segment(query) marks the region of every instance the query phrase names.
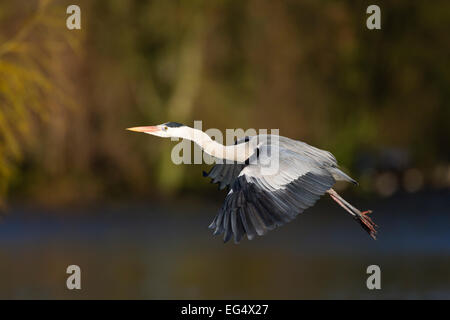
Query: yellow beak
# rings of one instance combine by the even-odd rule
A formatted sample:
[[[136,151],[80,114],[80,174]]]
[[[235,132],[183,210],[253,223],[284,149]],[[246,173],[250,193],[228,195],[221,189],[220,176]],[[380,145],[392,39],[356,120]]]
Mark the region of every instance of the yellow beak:
[[[139,127],[135,127],[127,128],[126,130],[137,132],[141,132],[146,133],[160,131],[161,129],[157,126],[143,126]]]

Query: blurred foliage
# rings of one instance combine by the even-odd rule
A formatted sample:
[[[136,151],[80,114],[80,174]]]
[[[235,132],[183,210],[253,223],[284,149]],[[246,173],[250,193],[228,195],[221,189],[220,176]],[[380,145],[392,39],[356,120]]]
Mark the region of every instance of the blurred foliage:
[[[22,3],[21,13],[16,11],[17,6],[10,2],[1,5],[2,13],[1,17],[2,29],[0,36],[0,161],[0,199],[7,192],[10,182],[22,174],[15,164],[23,161],[24,150],[32,144],[39,144],[38,125],[46,120],[51,113],[57,112],[55,108],[62,106],[68,108],[72,102],[67,96],[65,90],[59,86],[57,79],[64,72],[61,68],[61,61],[52,60],[56,56],[60,57],[67,47],[76,46],[77,40],[62,34],[58,16],[49,7],[50,1],[43,0],[32,3]],[[12,18],[17,18],[21,22],[17,24]]]
[[[139,196],[207,187],[200,174],[200,169],[174,165],[169,161],[173,142],[123,131],[126,127],[176,121],[192,126],[194,120],[203,120],[204,128],[279,128],[282,135],[305,141],[334,153],[341,164],[358,177],[358,157],[362,154],[375,155],[385,149],[393,148],[407,152],[414,167],[427,168],[449,161],[450,77],[449,43],[450,2],[441,0],[431,5],[421,1],[399,1],[381,4],[383,30],[371,31],[365,27],[368,1],[277,1],[261,0],[239,1],[136,1],[111,0],[46,2],[24,0],[0,4],[0,47],[9,52],[0,54],[0,183],[3,194],[12,180],[14,195],[55,203],[80,202],[102,198]],[[66,6],[75,3],[79,4],[82,12],[82,30],[70,31],[65,28]]]

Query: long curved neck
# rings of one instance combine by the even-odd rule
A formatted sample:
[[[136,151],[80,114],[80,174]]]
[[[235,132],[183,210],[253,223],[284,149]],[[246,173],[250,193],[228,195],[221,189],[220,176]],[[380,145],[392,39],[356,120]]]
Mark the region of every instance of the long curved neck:
[[[194,142],[202,148],[204,152],[216,158],[225,160],[241,162],[245,162],[254,152],[254,148],[251,148],[250,143],[243,143],[236,145],[225,146],[213,140],[204,132],[200,130],[191,128],[185,126],[182,138],[190,140]]]

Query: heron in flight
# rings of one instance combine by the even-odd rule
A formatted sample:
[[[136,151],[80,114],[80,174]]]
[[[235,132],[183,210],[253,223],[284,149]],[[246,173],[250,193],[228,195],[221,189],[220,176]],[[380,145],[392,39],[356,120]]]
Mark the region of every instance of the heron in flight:
[[[201,147],[203,151],[218,160],[209,173],[203,172],[204,176],[211,178],[211,182],[219,184],[219,189],[229,188],[223,205],[209,227],[217,235],[224,234],[224,243],[233,238],[237,244],[245,234],[250,241],[257,235],[261,236],[273,229],[291,221],[300,213],[312,206],[325,192],[352,216],[372,238],[376,239],[376,226],[368,215],[370,210],[362,212],[343,199],[332,187],[336,181],[346,181],[357,185],[356,181],[339,169],[335,157],[329,152],[286,137],[275,135],[262,135],[250,136],[237,140],[234,145],[223,145],[213,140],[205,132],[174,122],[169,122],[159,125],[128,128],[129,130],[167,138],[171,137],[188,139]],[[275,159],[277,163],[276,170],[262,170]]]

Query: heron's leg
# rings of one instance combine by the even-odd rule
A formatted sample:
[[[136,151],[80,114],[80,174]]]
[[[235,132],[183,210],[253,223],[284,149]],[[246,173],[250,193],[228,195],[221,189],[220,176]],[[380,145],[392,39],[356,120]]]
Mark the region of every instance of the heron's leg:
[[[362,212],[353,206],[344,199],[333,189],[329,189],[327,192],[331,197],[335,201],[348,212],[351,214],[372,237],[372,238],[376,239],[376,235],[377,231],[375,229],[376,225],[371,219],[368,215],[373,211],[369,210]]]
[[[335,194],[338,194],[332,189],[331,189],[327,191],[332,199],[335,201],[343,208],[353,216],[356,216],[356,214],[340,200],[339,199]]]

